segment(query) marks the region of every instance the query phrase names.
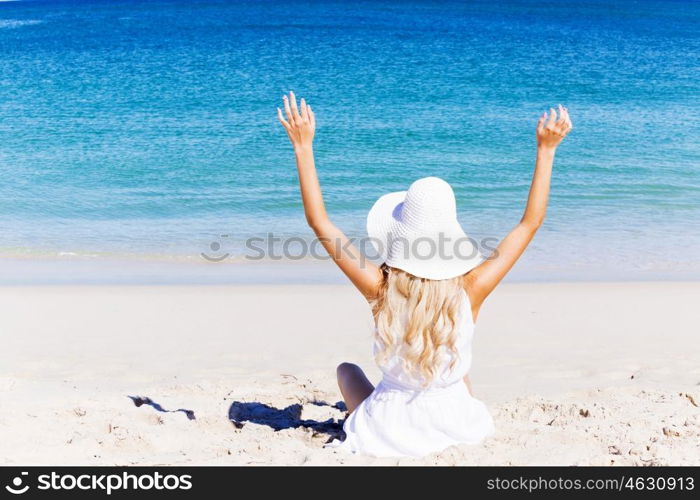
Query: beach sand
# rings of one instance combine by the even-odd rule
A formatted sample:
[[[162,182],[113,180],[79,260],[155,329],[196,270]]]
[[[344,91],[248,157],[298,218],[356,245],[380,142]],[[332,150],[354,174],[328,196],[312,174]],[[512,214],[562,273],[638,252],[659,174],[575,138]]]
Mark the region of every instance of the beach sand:
[[[361,364],[376,383],[379,374],[371,359],[371,318],[366,303],[349,285],[218,286],[56,286],[0,288],[0,401],[0,464],[116,464],[120,465],[203,464],[499,464],[624,465],[700,464],[700,283],[688,282],[505,284],[483,306],[475,337],[472,379],[476,396],[490,406],[498,432],[479,446],[456,446],[421,459],[360,457],[323,447],[325,442],[338,434],[344,414],[335,382],[335,366],[344,360]]]

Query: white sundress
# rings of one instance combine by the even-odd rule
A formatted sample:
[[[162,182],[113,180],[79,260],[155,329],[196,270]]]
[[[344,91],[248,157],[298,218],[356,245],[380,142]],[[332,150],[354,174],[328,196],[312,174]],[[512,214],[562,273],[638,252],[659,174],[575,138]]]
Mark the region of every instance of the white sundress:
[[[495,431],[493,420],[484,403],[471,396],[463,380],[470,368],[472,355],[471,347],[474,327],[468,296],[465,292],[456,345],[459,357],[454,367],[449,370],[449,360],[445,360],[443,369],[427,388],[423,387],[422,382],[404,370],[397,354],[379,366],[383,374],[383,378],[369,397],[364,400],[349,416],[344,424],[346,439],[341,443],[333,442],[337,448],[359,454],[380,457],[410,456],[419,457],[442,450],[454,444],[477,444]],[[375,341],[375,355],[378,349]]]

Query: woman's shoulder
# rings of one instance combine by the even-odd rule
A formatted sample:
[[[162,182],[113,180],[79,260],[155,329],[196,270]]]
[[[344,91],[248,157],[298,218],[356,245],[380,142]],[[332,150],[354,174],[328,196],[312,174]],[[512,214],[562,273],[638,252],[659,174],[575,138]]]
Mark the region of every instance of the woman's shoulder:
[[[472,295],[474,288],[474,277],[469,275],[472,273],[466,273],[462,278],[462,289],[464,293],[466,304],[468,308],[472,312],[471,317],[471,323],[475,323],[480,309],[481,304],[477,303],[475,300],[472,300]]]

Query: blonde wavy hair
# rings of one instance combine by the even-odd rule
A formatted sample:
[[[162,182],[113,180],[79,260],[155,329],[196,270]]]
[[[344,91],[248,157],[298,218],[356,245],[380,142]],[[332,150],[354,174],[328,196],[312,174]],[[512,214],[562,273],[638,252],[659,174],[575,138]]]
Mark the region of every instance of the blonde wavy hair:
[[[462,305],[463,276],[442,280],[433,280],[417,277],[402,270],[384,265],[382,269],[384,278],[377,297],[372,304],[379,350],[376,360],[381,364],[393,354],[399,354],[405,371],[423,379],[426,386],[434,379],[445,355],[452,357],[448,368],[452,368],[458,359],[458,353],[455,346],[457,335],[459,316]]]

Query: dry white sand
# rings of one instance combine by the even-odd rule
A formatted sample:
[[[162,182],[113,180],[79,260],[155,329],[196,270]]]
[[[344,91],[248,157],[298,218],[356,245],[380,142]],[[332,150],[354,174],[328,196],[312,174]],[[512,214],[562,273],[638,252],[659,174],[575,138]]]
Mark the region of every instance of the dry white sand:
[[[322,445],[337,432],[344,413],[335,405],[341,399],[334,380],[335,365],[344,360],[361,364],[376,382],[378,373],[370,357],[371,320],[367,306],[350,286],[204,287],[0,287],[0,464],[431,464],[700,464],[700,283],[637,283],[515,284],[501,286],[483,307],[477,330],[472,378],[476,395],[493,410],[498,433],[481,445],[453,447],[422,459],[380,459],[348,455]],[[250,420],[241,427],[233,425],[229,416]],[[129,396],[151,398],[138,407]]]

